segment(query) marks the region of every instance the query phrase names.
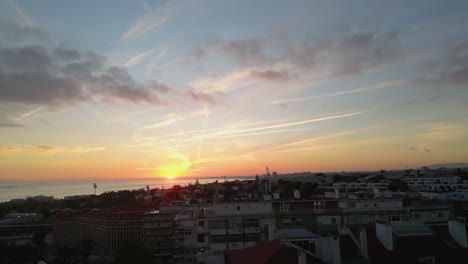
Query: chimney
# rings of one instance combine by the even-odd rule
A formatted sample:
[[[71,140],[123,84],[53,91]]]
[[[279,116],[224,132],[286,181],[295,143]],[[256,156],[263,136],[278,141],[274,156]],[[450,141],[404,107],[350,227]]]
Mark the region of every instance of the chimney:
[[[298,254],[298,264],[305,264],[307,263],[306,254],[303,250],[299,250],[299,249],[297,250]]]
[[[300,191],[298,190],[294,190],[294,199],[300,199]]]
[[[382,194],[379,188],[373,188],[374,197],[381,197],[382,195]]]
[[[330,246],[332,258],[332,264],[341,264],[341,260],[340,243],[339,236],[331,236],[329,237],[330,241]]]
[[[368,254],[367,237],[367,233],[365,228],[360,228],[360,240],[359,238],[360,244],[360,248],[361,254],[364,259],[368,259]]]
[[[468,248],[468,244],[466,230],[466,224],[464,219],[462,218],[456,218],[458,219],[449,220],[448,222],[449,232],[454,241],[462,247],[464,248]]]
[[[376,235],[378,239],[387,250],[392,251],[393,251],[393,235],[391,226],[387,223],[377,222],[375,223],[376,229]]]

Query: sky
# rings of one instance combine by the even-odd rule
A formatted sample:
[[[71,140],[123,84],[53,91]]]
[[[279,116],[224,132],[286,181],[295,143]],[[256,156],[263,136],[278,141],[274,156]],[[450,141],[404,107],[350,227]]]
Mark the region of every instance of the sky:
[[[160,177],[209,176],[234,176],[264,174],[266,166],[279,173],[310,171],[317,172],[415,168],[426,165],[468,161],[468,3],[464,1],[222,1],[209,0],[179,1],[47,1],[3,0],[0,4],[0,179],[16,180],[65,179],[126,179]]]

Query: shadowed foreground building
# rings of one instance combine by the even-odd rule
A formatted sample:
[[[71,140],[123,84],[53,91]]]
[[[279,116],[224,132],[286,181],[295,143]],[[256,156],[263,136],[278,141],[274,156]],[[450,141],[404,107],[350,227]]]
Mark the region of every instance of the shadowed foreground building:
[[[54,243],[56,248],[79,248],[84,240],[93,240],[93,253],[101,256],[111,256],[116,254],[119,250],[131,247],[137,247],[142,245],[143,236],[142,227],[145,214],[151,208],[143,207],[135,208],[122,208],[107,210],[103,210],[95,209],[84,212],[76,213],[59,213],[54,224]]]
[[[175,247],[174,234],[175,236],[175,224],[174,217],[185,207],[181,206],[162,205],[158,210],[151,211],[146,213],[143,220],[143,244],[146,249],[150,250],[153,256],[164,263],[169,262],[172,258],[174,253]]]
[[[177,263],[224,263],[224,252],[230,250],[234,250],[246,248],[275,239],[275,226],[274,211],[271,202],[240,202],[238,203],[223,203],[207,205],[200,205],[188,207],[176,216],[175,220],[177,226],[176,233],[176,252],[174,256]]]

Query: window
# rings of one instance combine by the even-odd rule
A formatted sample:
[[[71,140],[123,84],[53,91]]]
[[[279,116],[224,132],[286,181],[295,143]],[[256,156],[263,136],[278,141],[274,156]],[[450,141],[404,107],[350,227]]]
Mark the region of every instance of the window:
[[[443,212],[439,212],[438,215],[439,218],[442,218],[444,216]]]
[[[336,218],[332,217],[334,218],[331,218],[331,224],[336,224]]]
[[[237,211],[240,211],[240,206],[238,204],[237,208]]]
[[[401,221],[401,219],[399,215],[392,215],[391,217],[391,221]]]
[[[204,227],[204,223],[206,222],[203,221],[199,221],[198,224],[199,227]]]
[[[215,235],[211,236],[210,242],[213,243],[225,243],[226,241],[226,236],[224,235]]]
[[[303,226],[303,219],[301,218],[297,218],[295,222],[296,225],[299,226]]]
[[[245,222],[245,227],[247,228],[258,227],[259,225],[259,220],[257,219],[246,219]]]
[[[209,229],[221,229],[226,228],[226,221],[224,220],[215,220],[213,221],[209,221],[208,224]]]
[[[241,234],[232,234],[234,235],[229,235],[228,240],[229,238],[229,243],[236,242],[242,242],[243,240],[243,235]]]
[[[256,233],[249,233],[245,234],[245,240],[246,242],[250,242],[254,241],[255,242],[260,241],[260,234]]]
[[[205,241],[205,235],[200,235],[199,233],[198,238],[198,242],[200,243],[204,243]]]

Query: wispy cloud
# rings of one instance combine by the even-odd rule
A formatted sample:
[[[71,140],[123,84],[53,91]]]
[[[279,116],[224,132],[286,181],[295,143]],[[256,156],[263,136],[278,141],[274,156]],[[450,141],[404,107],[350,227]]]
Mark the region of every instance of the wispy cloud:
[[[421,150],[428,153],[429,152],[431,152],[431,149],[429,148],[424,148]],[[413,151],[417,151],[419,150],[415,147],[409,147],[409,150]]]
[[[337,119],[354,116],[368,112],[366,111],[362,111],[360,112],[352,112],[343,114],[333,115],[315,118],[298,121],[269,126],[258,127],[240,130],[235,131],[235,133],[239,133],[255,131],[261,130],[272,129],[288,127],[293,126],[301,125],[318,122],[330,120]]]
[[[14,153],[21,150],[21,148],[8,147],[0,145],[0,154],[9,154]]]
[[[197,148],[197,153],[196,158],[197,156],[196,166],[199,167],[200,153],[201,153],[202,145],[203,145],[206,131],[205,132],[206,128],[208,119],[208,115],[209,113],[207,104],[206,103],[202,106],[204,106],[203,112],[204,110],[204,116],[203,127],[202,136],[200,137],[200,141]]]
[[[255,77],[269,81],[274,81],[283,82],[288,80],[291,78],[288,72],[284,71],[268,70],[261,71],[255,70],[250,72],[253,77]]]
[[[417,126],[421,132],[417,134],[420,138],[428,140],[431,142],[440,142],[457,139],[463,138],[468,131],[465,127],[457,124],[446,122],[434,122],[432,123],[424,124]]]
[[[149,68],[148,72],[155,74],[161,71],[170,66],[175,65],[179,63],[183,62],[187,60],[187,58],[179,58],[166,63],[162,65],[156,65],[156,63],[152,63],[150,67]],[[158,58],[159,60],[159,57]]]
[[[283,104],[297,102],[307,101],[320,99],[322,98],[338,96],[356,93],[364,92],[374,90],[381,89],[389,87],[396,86],[410,82],[412,80],[406,79],[401,79],[403,80],[398,80],[386,82],[381,83],[366,87],[364,87],[348,90],[338,91],[338,92],[322,95],[306,97],[292,98],[281,100],[277,100],[272,102],[272,104]]]
[[[138,2],[140,3],[143,8],[145,12],[150,11],[152,8],[150,4],[145,0],[139,0]]]
[[[69,149],[71,153],[72,152],[77,153],[83,154],[81,153],[86,153],[98,151],[104,150],[107,148],[103,147],[74,147]]]
[[[210,112],[207,110],[203,109],[205,110],[199,111],[195,111],[185,115],[175,114],[169,114],[168,119],[141,127],[139,130],[143,131],[168,126],[187,119],[206,115],[206,111]]]
[[[149,130],[162,127],[168,126],[173,124],[179,121],[181,121],[185,119],[184,117],[174,116],[173,116],[168,119],[160,122],[154,123],[150,125],[147,125],[141,128],[140,130]]]
[[[55,147],[46,145],[38,145],[30,144],[32,145],[28,145],[28,147],[32,148],[34,153],[39,154],[52,154],[57,152],[59,150]]]
[[[44,108],[44,106],[41,106],[32,110],[19,115],[18,116],[16,119],[16,120],[20,120],[26,117],[32,116],[33,115],[38,112]]]
[[[164,3],[159,7],[153,10],[141,17],[136,20],[123,35],[122,38],[126,40],[133,39],[141,36],[146,33],[150,32],[156,29],[168,21],[181,9],[190,4],[189,1],[170,0]]]
[[[19,6],[15,0],[8,0],[9,3],[11,8],[12,8],[21,19],[26,26],[31,27],[33,26],[33,23],[31,19]]]
[[[31,148],[34,154],[54,154],[60,152],[76,153],[81,154],[98,151],[105,150],[105,147],[58,147],[47,145],[41,145],[31,144],[27,147]]]
[[[149,50],[133,57],[131,58],[121,66],[124,67],[129,68],[134,66],[139,63],[149,55],[153,52],[154,52],[154,49],[150,49],[152,50]]]
[[[161,138],[179,136],[183,136],[193,134],[199,134],[203,132],[204,131],[208,132],[209,131],[219,131],[224,130],[227,128],[225,127],[216,127],[218,128],[214,128],[199,130],[194,130],[175,133],[161,136]],[[288,119],[283,119],[264,121],[248,123],[244,123],[234,124],[229,127],[235,128],[246,127],[265,124],[279,123],[282,122],[294,120],[294,118],[286,118]]]
[[[343,114],[339,114],[331,115],[309,119],[300,120],[295,122],[289,122],[276,125],[251,127],[253,128],[238,129],[242,126],[229,126],[210,130],[213,131],[204,135],[205,139],[215,140],[216,139],[222,139],[244,137],[249,136],[270,134],[290,132],[297,131],[313,129],[309,127],[293,129],[295,128],[287,129],[284,128],[295,126],[303,125],[318,122],[336,119],[349,117],[365,113],[368,111],[363,111],[361,112],[352,112]],[[184,139],[177,140],[180,142],[185,141],[193,141],[200,140],[202,134],[199,133]],[[190,133],[196,133],[201,131],[190,131],[187,133],[179,133],[179,135],[184,135]],[[276,121],[269,121],[270,123]],[[208,132],[209,130],[205,130]]]
[[[221,77],[209,77],[197,80],[190,85],[190,86],[194,88],[195,92],[211,94],[212,93],[225,93],[233,91],[251,85],[256,81],[248,80],[251,75],[250,70],[241,70],[232,72]]]
[[[8,122],[4,122],[0,121],[0,128],[16,128],[23,127],[23,125],[21,124]]]

